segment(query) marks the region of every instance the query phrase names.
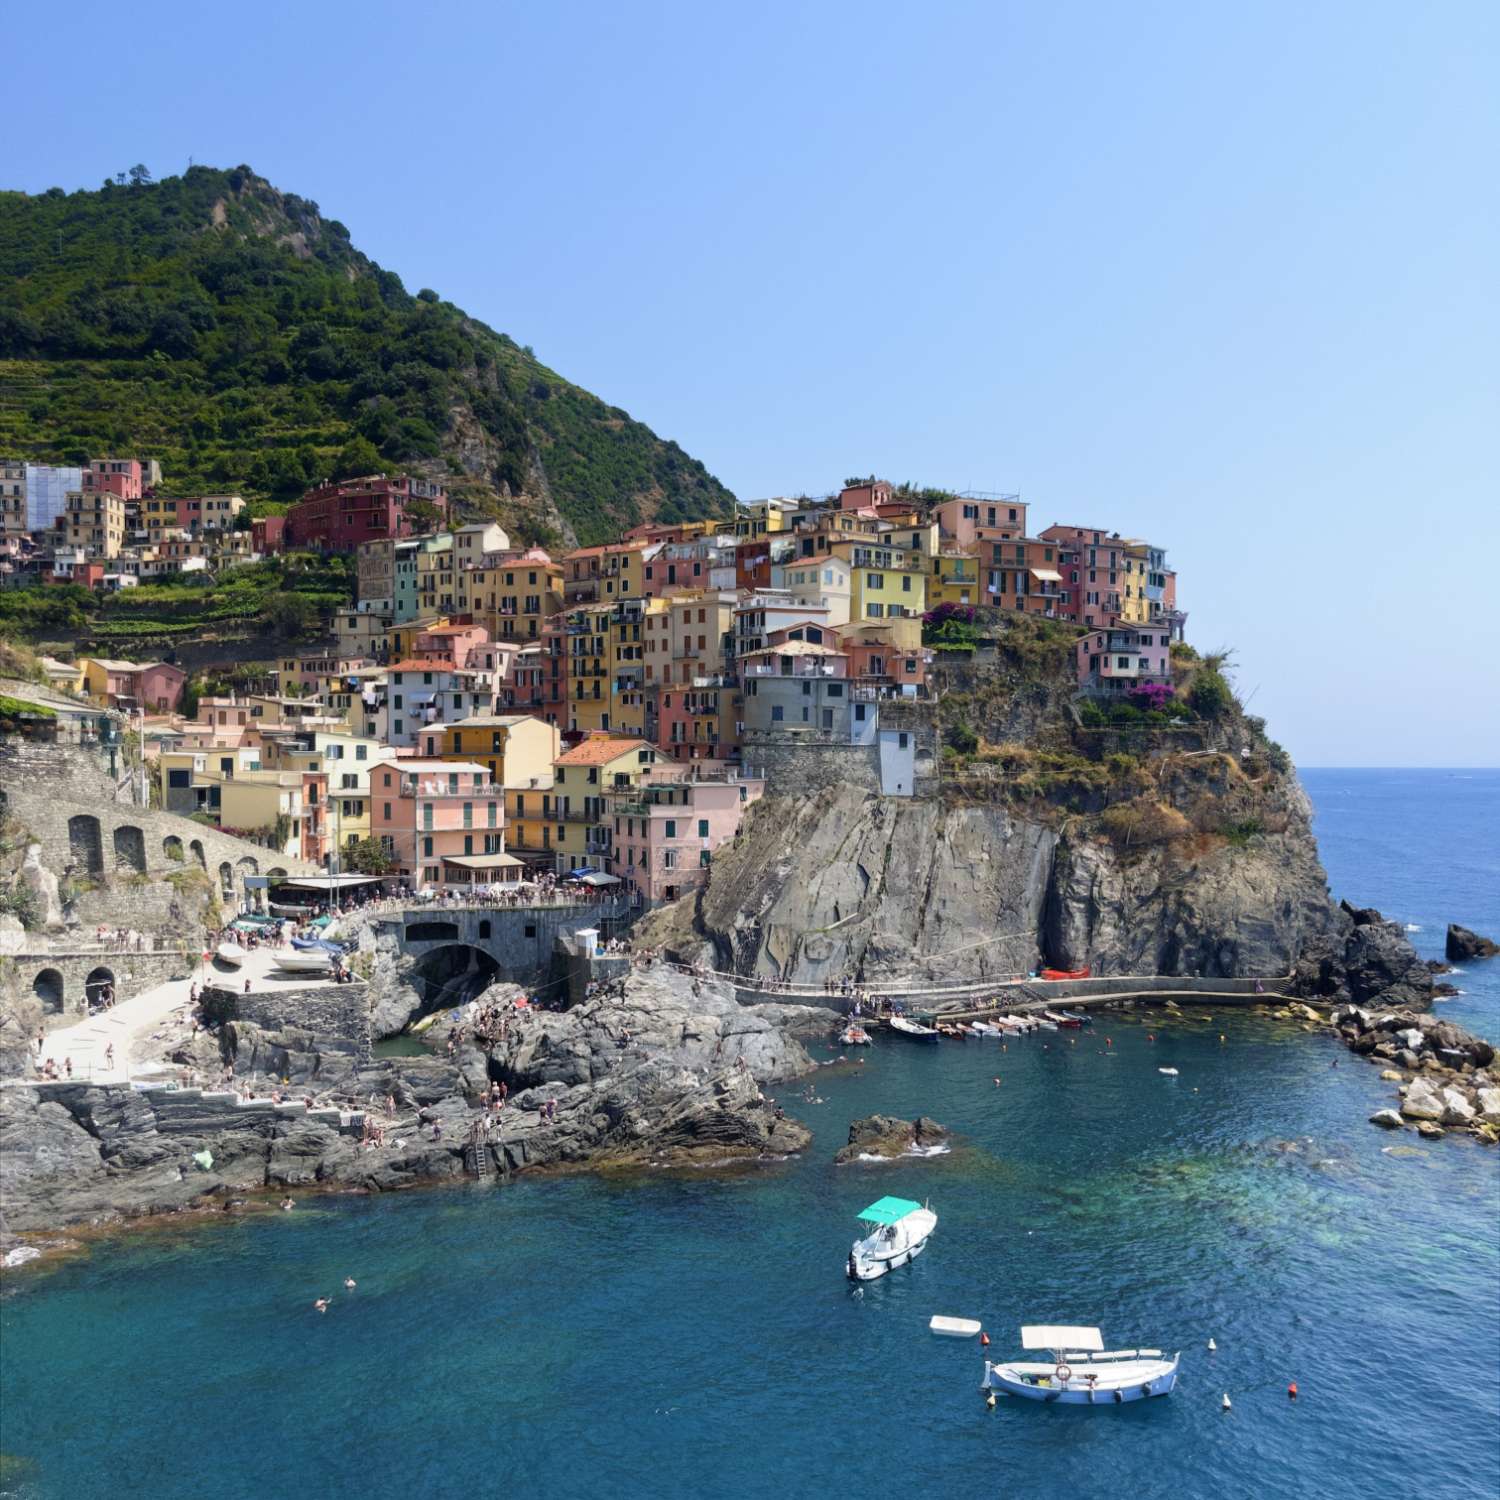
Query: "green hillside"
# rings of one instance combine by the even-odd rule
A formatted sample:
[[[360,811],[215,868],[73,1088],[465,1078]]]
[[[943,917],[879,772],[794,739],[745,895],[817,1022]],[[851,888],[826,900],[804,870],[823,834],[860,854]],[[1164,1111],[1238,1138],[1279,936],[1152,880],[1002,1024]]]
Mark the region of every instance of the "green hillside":
[[[734,498],[701,464],[636,421],[550,371],[527,350],[424,289],[416,294],[356,250],[343,224],[322,217],[316,204],[279,191],[249,170],[194,167],[181,177],[85,192],[0,193],[0,455],[46,462],[122,453],[160,459],[172,494],[234,488],[265,509],[287,502],[319,478],[402,467],[446,481],[464,513],[498,515],[524,540],[552,540],[567,527],[583,542],[603,540],[640,521],[727,514]]]

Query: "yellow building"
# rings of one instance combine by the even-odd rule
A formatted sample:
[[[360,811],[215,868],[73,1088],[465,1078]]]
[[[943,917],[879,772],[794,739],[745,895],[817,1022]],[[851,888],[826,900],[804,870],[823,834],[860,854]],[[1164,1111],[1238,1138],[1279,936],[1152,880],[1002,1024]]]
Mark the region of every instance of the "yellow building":
[[[505,792],[506,845],[512,852],[535,856],[552,854],[555,825],[552,818],[551,795],[554,784],[551,767],[536,787],[507,788]]]
[[[741,503],[736,510],[734,527],[736,537],[750,540],[789,529],[791,515],[798,509],[798,502],[781,496],[767,499]]]
[[[418,614],[424,615],[454,610],[454,539],[451,532],[421,539],[415,549]]]
[[[414,656],[416,636],[437,627],[451,623],[450,615],[444,614],[423,613],[411,620],[394,625],[384,632],[385,653],[387,661],[394,662],[409,660]]]
[[[637,598],[644,593],[644,566],[647,553],[655,554],[661,545],[639,541],[609,545],[602,550],[599,601],[606,602]]]
[[[90,557],[112,559],[118,556],[124,541],[125,527],[125,501],[120,496],[105,490],[70,491],[66,497],[66,510],[57,522],[57,529],[66,545],[86,548]]]
[[[559,871],[600,864],[609,854],[610,842],[604,800],[605,791],[637,786],[652,778],[658,767],[676,764],[643,738],[592,735],[556,759],[552,792],[542,794],[544,824],[542,847],[552,853]]]
[[[927,606],[929,610],[944,604],[963,606],[975,606],[980,602],[978,557],[973,554],[955,551],[944,551],[931,559],[932,572],[927,582]]]
[[[1122,621],[1134,624],[1148,624],[1153,617],[1147,590],[1151,572],[1150,561],[1153,550],[1148,542],[1133,539],[1124,541],[1119,580],[1120,614]]]
[[[652,639],[661,639],[661,624],[668,616],[668,600],[664,598],[630,598],[617,603],[609,612],[606,664],[610,699],[607,715],[597,727],[616,733],[644,736],[646,725],[647,646]]]
[[[592,605],[570,611],[566,618],[564,641],[566,660],[569,729],[591,731],[608,730],[611,705],[609,665],[610,657],[610,607],[601,605]]]
[[[850,624],[873,620],[914,619],[917,623],[917,638],[920,639],[920,618],[926,608],[927,561],[922,554],[908,549],[867,542],[836,541],[833,545],[835,553],[850,564]]]
[[[487,628],[492,640],[524,642],[540,639],[548,619],[564,609],[562,566],[540,552],[534,556],[484,563],[464,571],[455,582],[458,613],[467,612]]]
[[[535,716],[518,715],[476,715],[455,721],[443,729],[438,759],[477,763],[487,767],[494,783],[506,788],[539,789],[552,784],[554,763],[561,752],[560,730]]]

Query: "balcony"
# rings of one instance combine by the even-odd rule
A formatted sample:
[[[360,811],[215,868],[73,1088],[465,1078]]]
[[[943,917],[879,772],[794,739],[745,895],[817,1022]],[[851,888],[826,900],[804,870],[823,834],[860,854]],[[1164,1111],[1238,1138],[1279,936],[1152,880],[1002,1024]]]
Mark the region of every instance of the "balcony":
[[[491,797],[503,797],[505,788],[492,782],[476,786],[470,785],[452,789],[447,782],[422,781],[415,784],[405,783],[400,787],[398,795],[405,798],[468,800]]]

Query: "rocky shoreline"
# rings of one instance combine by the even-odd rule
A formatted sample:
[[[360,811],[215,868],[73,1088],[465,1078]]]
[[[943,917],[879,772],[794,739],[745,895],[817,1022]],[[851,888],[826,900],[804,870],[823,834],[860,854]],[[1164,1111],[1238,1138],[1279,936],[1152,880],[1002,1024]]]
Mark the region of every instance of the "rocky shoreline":
[[[811,1134],[768,1097],[761,1086],[795,1077],[815,1066],[796,1034],[829,1029],[833,1014],[803,1006],[740,1006],[728,985],[685,977],[662,966],[634,971],[565,1013],[513,1009],[502,1038],[479,1043],[470,1035],[448,1055],[361,1059],[345,1038],[233,1019],[177,1042],[173,1061],[211,1077],[232,1066],[234,1088],[135,1088],[64,1083],[0,1090],[0,1252],[41,1243],[74,1225],[100,1225],[245,1201],[259,1194],[305,1191],[386,1191],[429,1182],[541,1170],[688,1165],[780,1158],[806,1148]],[[478,998],[481,1006],[506,1007],[518,992],[504,984]],[[507,1091],[503,1109],[491,1104],[497,1084]]]

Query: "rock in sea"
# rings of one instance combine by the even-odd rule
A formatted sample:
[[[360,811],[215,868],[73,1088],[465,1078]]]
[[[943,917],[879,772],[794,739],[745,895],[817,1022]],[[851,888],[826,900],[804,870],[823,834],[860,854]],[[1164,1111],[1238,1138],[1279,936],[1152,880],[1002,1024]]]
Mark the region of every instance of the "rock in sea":
[[[1388,1129],[1401,1129],[1405,1125],[1400,1112],[1393,1108],[1387,1108],[1377,1112],[1370,1117],[1370,1122]]]

